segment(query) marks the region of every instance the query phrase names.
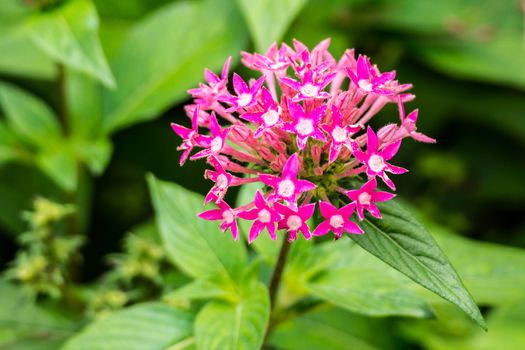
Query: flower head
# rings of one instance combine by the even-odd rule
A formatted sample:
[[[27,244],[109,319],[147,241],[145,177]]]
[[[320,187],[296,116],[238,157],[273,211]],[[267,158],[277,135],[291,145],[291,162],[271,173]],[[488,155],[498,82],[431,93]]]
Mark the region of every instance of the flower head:
[[[395,195],[378,189],[377,177],[393,190],[395,186],[386,173],[403,174],[406,169],[390,164],[404,139],[408,137],[424,142],[436,141],[416,131],[417,109],[405,116],[404,104],[413,100],[414,96],[406,92],[412,85],[397,83],[394,71],[383,73],[362,54],[356,59],[353,50],[347,50],[338,62],[328,51],[330,43],[328,38],[311,49],[295,39],[292,46],[272,44],[266,54],[242,52],[242,63],[258,73],[254,79],[244,79],[235,72],[231,78],[232,89],[229,85],[230,58],[226,60],[220,76],[205,69],[205,83],[189,91],[195,100],[185,108],[192,121],[191,129],[172,123],[173,130],[183,140],[178,149],[182,151],[181,165],[187,160],[205,159],[212,168],[205,171],[205,178],[214,182],[204,201],[213,203],[218,207],[199,214],[202,219],[220,221],[221,231],[231,229],[234,239],[238,236],[237,219],[251,221],[251,227],[248,234],[248,242],[253,242],[265,229],[273,240],[281,232],[294,241],[300,233],[307,239],[332,232],[337,240],[343,233],[358,234],[364,233],[352,217],[363,220],[366,212],[375,217],[382,217],[376,203],[391,200]],[[225,202],[225,195],[230,187],[252,183],[260,183],[260,188],[249,203],[233,209]],[[398,104],[400,124],[391,123],[379,128],[377,134],[368,123],[388,104]],[[312,227],[308,220],[315,214],[316,202],[322,217],[319,225]],[[198,151],[190,156],[196,147]]]

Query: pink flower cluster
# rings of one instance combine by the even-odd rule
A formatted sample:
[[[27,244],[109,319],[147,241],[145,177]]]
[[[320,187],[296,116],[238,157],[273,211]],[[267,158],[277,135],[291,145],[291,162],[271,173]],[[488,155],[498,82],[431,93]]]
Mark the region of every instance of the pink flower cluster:
[[[355,221],[364,219],[365,210],[375,217],[382,218],[376,203],[390,200],[395,194],[378,190],[377,177],[394,192],[395,186],[388,174],[402,174],[408,170],[389,163],[398,151],[403,139],[409,137],[422,142],[436,142],[431,138],[416,131],[418,109],[405,116],[404,103],[413,100],[414,95],[405,93],[412,85],[397,83],[394,71],[382,73],[362,54],[356,59],[353,50],[347,50],[338,62],[328,51],[330,41],[326,39],[310,50],[299,41],[294,41],[293,47],[273,44],[265,55],[242,52],[242,63],[250,69],[260,72],[260,77],[247,82],[234,72],[229,87],[229,70],[231,58],[226,61],[220,76],[205,69],[205,83],[189,91],[195,102],[184,107],[191,120],[191,129],[174,123],[171,128],[184,140],[178,149],[184,151],[180,160],[181,166],[188,159],[206,158],[214,170],[206,170],[205,177],[214,183],[204,202],[214,202],[218,208],[198,214],[202,219],[219,221],[222,232],[230,228],[234,239],[238,239],[237,219],[252,221],[248,242],[253,241],[266,229],[272,239],[276,239],[277,230],[286,230],[289,240],[295,240],[299,232],[307,239],[332,232],[338,239],[344,232],[358,234],[364,233]],[[251,202],[234,209],[223,200],[228,188],[254,182],[262,183]],[[401,121],[385,125],[376,132],[368,123],[388,103],[398,104]],[[314,213],[318,202],[322,221],[312,230],[308,222]],[[200,149],[190,156],[194,148]],[[356,219],[351,221],[355,211]]]

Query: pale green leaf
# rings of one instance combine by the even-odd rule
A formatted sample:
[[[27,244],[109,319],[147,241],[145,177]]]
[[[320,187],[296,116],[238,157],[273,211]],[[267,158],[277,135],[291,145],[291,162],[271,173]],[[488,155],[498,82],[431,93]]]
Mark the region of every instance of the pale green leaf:
[[[163,296],[164,300],[169,303],[174,303],[194,300],[203,299],[212,299],[216,298],[231,299],[236,299],[236,294],[229,292],[222,287],[224,286],[205,280],[195,280]]]
[[[237,0],[237,1],[248,24],[257,50],[262,53],[266,51],[272,42],[276,42],[281,40],[286,31],[297,15],[307,2],[307,0]]]
[[[14,86],[3,83],[0,86],[0,102],[7,120],[9,127],[21,138],[27,142],[42,147],[47,147],[61,140],[62,136],[60,126],[56,117],[49,107],[42,101],[36,97]]]
[[[355,242],[368,251],[421,285],[458,306],[482,327],[487,327],[477,306],[450,263],[430,234],[415,218],[398,204],[391,201],[380,206],[383,219],[366,219],[361,223],[366,234],[350,236]]]
[[[218,275],[224,277],[232,277],[239,276],[246,262],[246,252],[244,243],[234,241],[230,234],[220,232],[218,222],[207,221],[199,218],[196,215],[204,210],[204,198],[183,188],[178,185],[161,181],[150,175],[148,181],[150,191],[158,225],[164,245],[172,261],[183,271],[192,277],[205,279],[207,277]]]
[[[78,334],[67,341],[62,350],[146,350],[164,350],[175,343],[184,341],[192,336],[192,327],[193,315],[185,311],[180,310],[161,303],[145,303],[130,307],[114,313],[102,320],[93,322]]]
[[[143,20],[130,32],[111,65],[119,88],[111,91],[105,91],[104,100],[105,121],[104,128],[108,132],[140,121],[154,118],[171,105],[187,97],[186,90],[197,85],[203,78],[204,68],[219,69],[229,56],[238,54],[246,42],[246,31],[242,25],[242,21],[234,3],[229,1],[224,2],[212,0],[205,1],[180,1],[161,8]],[[154,40],[160,36],[161,40]]]
[[[67,66],[93,76],[109,87],[115,87],[115,81],[107,63],[98,38],[98,31],[99,19],[95,8],[90,0],[76,0],[66,2],[61,6],[57,7],[50,11],[35,14],[29,21],[29,26],[33,40],[47,55]]]
[[[77,187],[78,177],[77,161],[74,154],[68,145],[62,148],[54,148],[49,150],[45,150],[37,155],[36,162],[42,171],[47,175],[59,186],[66,191],[71,192]]]
[[[201,310],[196,319],[195,326],[195,335],[197,348],[201,350],[247,350],[260,349],[265,335],[270,313],[270,303],[267,289],[261,282],[245,293],[247,294],[238,302],[234,304],[220,301],[213,301],[209,303]]]
[[[340,307],[354,312],[372,316],[383,316],[398,315],[416,317],[431,317],[433,313],[423,299],[405,288],[403,282],[384,274],[378,274],[377,270],[357,267],[336,269],[332,270],[318,278],[308,284],[308,288],[313,295]]]

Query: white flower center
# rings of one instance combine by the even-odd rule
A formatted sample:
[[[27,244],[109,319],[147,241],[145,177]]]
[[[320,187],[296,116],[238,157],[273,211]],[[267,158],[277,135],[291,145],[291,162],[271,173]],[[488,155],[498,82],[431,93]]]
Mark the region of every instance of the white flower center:
[[[311,97],[317,96],[319,92],[319,88],[309,83],[301,87],[300,91],[304,96]]]
[[[290,231],[297,231],[302,225],[302,220],[299,216],[295,215],[290,215],[292,216],[289,216],[286,223]]]
[[[372,199],[371,195],[367,192],[362,192],[364,193],[359,194],[358,199],[359,203],[363,205],[370,205],[371,203],[371,199]]]
[[[369,168],[376,173],[382,172],[385,167],[385,164],[383,159],[381,156],[374,154],[369,158],[368,163]]]
[[[313,131],[313,125],[312,120],[308,119],[301,118],[297,124],[296,126],[296,130],[299,134],[304,136],[306,135],[310,135]]]
[[[371,92],[373,87],[372,83],[368,80],[364,79],[358,81],[359,88],[367,92]]]
[[[288,179],[285,179],[280,182],[278,186],[278,190],[277,191],[279,195],[286,198],[290,197],[294,194],[295,190],[295,183]]]
[[[221,137],[215,137],[211,142],[210,149],[211,147],[212,152],[216,153],[222,150],[223,145],[223,141]]]
[[[222,215],[223,221],[228,224],[231,224],[234,220],[234,216],[231,210],[227,210],[222,213]]]
[[[342,216],[337,214],[338,215],[334,215],[331,217],[329,222],[331,226],[335,228],[339,228],[343,226],[344,222],[344,220]]]
[[[333,138],[336,142],[341,143],[347,140],[347,138],[348,134],[346,129],[339,126],[337,126],[333,129],[332,134],[332,136]]]
[[[227,176],[223,174],[219,174],[216,181],[216,184],[219,189],[225,189],[228,185],[228,180]]]
[[[271,214],[267,209],[263,209],[258,212],[258,219],[260,222],[265,224],[270,222],[271,218]]]
[[[279,115],[278,111],[271,109],[270,108],[267,112],[262,115],[262,118],[266,126],[271,126],[275,125],[278,121],[279,119]]]
[[[251,103],[252,101],[252,95],[247,93],[242,93],[238,98],[238,104],[240,107],[244,107]]]

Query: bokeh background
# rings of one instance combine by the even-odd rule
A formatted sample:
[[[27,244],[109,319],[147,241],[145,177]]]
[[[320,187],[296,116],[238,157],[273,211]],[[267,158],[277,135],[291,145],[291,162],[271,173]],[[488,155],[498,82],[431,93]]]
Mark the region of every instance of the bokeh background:
[[[413,83],[416,98],[407,108],[420,108],[419,130],[439,140],[436,145],[404,143],[396,162],[412,171],[396,180],[399,195],[439,228],[474,240],[499,244],[496,259],[501,259],[501,275],[491,282],[494,288],[525,287],[525,55],[525,3],[519,0],[304,0],[274,1],[225,0],[189,1],[148,0],[2,0],[0,6],[0,267],[8,270],[20,246],[17,237],[28,228],[21,212],[31,210],[34,198],[40,195],[58,202],[76,204],[79,209],[74,228],[85,237],[76,279],[77,283],[92,284],[108,271],[107,255],[122,251],[125,233],[153,216],[145,178],[146,173],[181,184],[188,189],[205,193],[209,185],[202,177],[204,165],[201,161],[178,167],[178,138],[170,131],[169,122],[187,123],[182,106],[189,100],[185,91],[201,82],[205,66],[217,71],[229,54],[238,65],[241,51],[264,50],[273,41],[298,39],[311,47],[327,37],[332,39],[331,52],[338,58],[347,47],[368,55],[383,71],[395,69],[400,82]],[[525,291],[521,296],[482,306],[491,328],[486,334],[456,312],[443,308],[443,317],[437,321],[393,323],[389,320],[355,317],[352,331],[333,324],[333,336],[350,345],[357,338],[362,347],[337,347],[333,349],[415,348],[442,349],[525,349]],[[282,349],[305,349],[283,332]],[[381,120],[397,116],[393,105],[382,112]],[[39,117],[43,103],[54,121]],[[459,256],[468,270],[470,250]],[[16,349],[3,344],[0,331],[0,349]],[[30,119],[29,126],[12,118]],[[246,76],[252,73],[239,68]]]

